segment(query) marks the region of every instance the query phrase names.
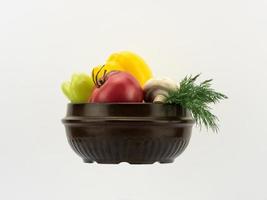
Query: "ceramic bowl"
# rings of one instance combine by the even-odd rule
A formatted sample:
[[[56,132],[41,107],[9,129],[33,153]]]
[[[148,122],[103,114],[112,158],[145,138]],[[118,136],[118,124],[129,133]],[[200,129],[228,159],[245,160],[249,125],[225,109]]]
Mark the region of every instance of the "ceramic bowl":
[[[151,164],[156,162],[163,163],[172,163],[176,157],[180,155],[186,148],[189,142],[191,136],[191,132],[194,121],[189,111],[176,105],[145,103],[121,103],[117,104],[109,103],[87,103],[85,104],[68,104],[66,117],[62,120],[65,126],[68,141],[73,150],[82,158],[84,162],[89,163],[96,162],[106,164],[117,164],[123,162],[127,162],[131,164]]]

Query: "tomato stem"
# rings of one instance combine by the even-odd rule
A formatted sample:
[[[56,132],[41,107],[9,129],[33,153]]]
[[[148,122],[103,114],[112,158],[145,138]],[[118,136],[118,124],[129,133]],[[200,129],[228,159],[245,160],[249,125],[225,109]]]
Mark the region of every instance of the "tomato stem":
[[[102,65],[100,69],[99,69],[96,74],[95,76],[94,71],[93,69],[92,75],[93,81],[97,88],[98,88],[103,84],[102,80],[101,83],[100,80],[98,78],[99,73],[100,73],[105,66],[106,65]],[[107,70],[104,71],[104,77],[105,75]],[[102,77],[100,78],[102,79]]]

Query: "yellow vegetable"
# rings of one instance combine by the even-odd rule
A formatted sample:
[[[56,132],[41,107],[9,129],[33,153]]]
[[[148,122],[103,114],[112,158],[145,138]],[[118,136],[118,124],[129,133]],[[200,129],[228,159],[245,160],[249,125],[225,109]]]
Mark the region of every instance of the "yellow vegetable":
[[[133,75],[139,82],[142,87],[146,82],[148,80],[152,77],[152,73],[149,67],[141,57],[131,52],[127,51],[121,51],[123,52],[114,53],[109,57],[104,66],[98,66],[94,68],[92,73],[93,73],[96,80],[99,80],[104,74],[114,70],[124,71],[129,73]]]

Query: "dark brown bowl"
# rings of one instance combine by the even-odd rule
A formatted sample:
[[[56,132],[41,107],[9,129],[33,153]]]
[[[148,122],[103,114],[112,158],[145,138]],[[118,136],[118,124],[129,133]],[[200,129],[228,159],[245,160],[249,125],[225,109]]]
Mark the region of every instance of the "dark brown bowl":
[[[141,103],[100,104],[94,103],[89,103],[85,104],[68,104],[67,111],[67,115],[63,120],[66,130],[68,142],[74,151],[87,163],[98,162],[96,163],[115,164],[122,162],[127,162],[131,164],[151,164],[155,162],[166,163],[171,163],[179,155],[184,151],[188,144],[191,136],[191,131],[194,121],[191,116],[190,112],[180,106],[163,104]]]

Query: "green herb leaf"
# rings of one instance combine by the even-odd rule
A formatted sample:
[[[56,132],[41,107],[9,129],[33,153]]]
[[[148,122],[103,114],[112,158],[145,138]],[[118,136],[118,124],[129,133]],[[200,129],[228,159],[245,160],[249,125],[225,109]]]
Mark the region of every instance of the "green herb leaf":
[[[200,128],[204,125],[207,129],[211,128],[214,132],[218,132],[218,124],[217,126],[218,119],[215,115],[211,113],[211,109],[208,104],[213,104],[217,103],[221,100],[229,98],[227,96],[212,89],[211,86],[212,79],[206,80],[198,84],[194,83],[200,75],[200,74],[193,77],[191,76],[186,76],[180,83],[180,88],[174,91],[170,91],[166,99],[166,103],[180,105],[185,108],[191,110],[193,117],[196,121],[196,123]]]

